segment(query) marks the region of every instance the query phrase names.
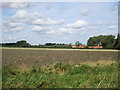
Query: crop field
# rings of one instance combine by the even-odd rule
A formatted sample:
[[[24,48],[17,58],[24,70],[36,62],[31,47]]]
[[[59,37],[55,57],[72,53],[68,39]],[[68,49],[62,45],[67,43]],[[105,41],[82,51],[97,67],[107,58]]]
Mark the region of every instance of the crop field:
[[[2,55],[3,75],[3,88],[117,88],[118,86],[118,63],[117,65],[118,57],[118,51],[116,50],[103,50],[91,49],[87,50],[83,49],[56,49],[47,49],[21,48],[3,48],[2,51]]]
[[[118,60],[118,52],[117,50],[109,51],[105,50],[107,51],[96,50],[92,49],[86,50],[74,49],[76,50],[72,49],[73,50],[65,49],[59,49],[61,50],[54,49],[50,50],[52,49],[38,49],[38,50],[29,48],[15,49],[9,48],[7,49],[7,48],[2,50],[2,63],[3,65],[8,64],[12,66],[17,66],[22,65],[26,66],[39,65],[46,65],[53,64],[57,62],[71,63],[76,64],[81,63],[88,62],[93,64],[93,62],[101,62],[110,63],[111,60],[113,62],[117,60]],[[109,62],[107,62],[108,60]]]

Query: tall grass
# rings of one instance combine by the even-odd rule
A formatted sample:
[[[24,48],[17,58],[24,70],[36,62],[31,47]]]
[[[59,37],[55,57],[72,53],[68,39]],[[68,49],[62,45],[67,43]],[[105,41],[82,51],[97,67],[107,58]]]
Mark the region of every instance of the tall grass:
[[[118,86],[118,65],[115,63],[114,63],[107,65],[99,65],[99,64],[95,66],[91,66],[86,64],[77,64],[79,65],[74,64],[70,64],[56,63],[56,64],[49,66],[34,66],[30,68],[25,70],[21,70],[16,68],[12,68],[8,66],[3,66],[3,84],[3,88],[117,88]]]

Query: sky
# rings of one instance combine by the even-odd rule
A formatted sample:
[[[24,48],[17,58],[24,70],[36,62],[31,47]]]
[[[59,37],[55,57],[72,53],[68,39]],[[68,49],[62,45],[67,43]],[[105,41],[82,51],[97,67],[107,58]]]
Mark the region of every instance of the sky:
[[[0,18],[0,32],[2,33],[2,37],[0,41],[4,43],[9,42],[15,42],[21,40],[25,40],[34,45],[35,44],[44,44],[49,42],[54,43],[65,43],[69,44],[70,43],[74,44],[76,41],[80,41],[81,43],[86,44],[88,39],[91,37],[99,35],[114,35],[116,36],[118,32],[118,3],[116,2],[3,2],[1,6],[0,4],[0,9],[2,9],[2,13],[0,16],[3,18]]]

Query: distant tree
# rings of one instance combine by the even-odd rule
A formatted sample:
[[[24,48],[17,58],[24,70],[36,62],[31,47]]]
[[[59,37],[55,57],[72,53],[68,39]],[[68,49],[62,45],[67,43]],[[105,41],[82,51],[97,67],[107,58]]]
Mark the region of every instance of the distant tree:
[[[76,41],[75,45],[78,46],[82,44],[78,41]]]
[[[17,43],[17,46],[22,47],[27,47],[32,46],[28,43],[26,42],[28,41],[22,40],[21,41],[17,41],[16,45]]]
[[[120,49],[120,34],[118,33],[116,41],[114,47],[116,49]]]
[[[53,46],[51,45],[56,45],[56,43],[47,43],[44,45]]]
[[[15,47],[16,45],[16,43],[2,43],[2,47]]]
[[[87,45],[90,46],[98,46],[96,45],[103,46],[105,48],[114,48],[115,38],[115,36],[111,35],[100,35],[98,36],[90,37],[87,42]]]

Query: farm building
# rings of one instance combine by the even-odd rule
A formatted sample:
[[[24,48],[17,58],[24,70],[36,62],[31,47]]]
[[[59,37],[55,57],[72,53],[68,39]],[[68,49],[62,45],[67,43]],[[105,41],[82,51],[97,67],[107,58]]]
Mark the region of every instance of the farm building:
[[[78,46],[74,45],[72,45],[72,48],[78,48]]]
[[[86,48],[84,47],[93,48],[103,48],[103,46],[93,46],[81,45],[80,46],[72,45],[72,48]]]
[[[103,46],[88,46],[88,48],[103,48]]]
[[[87,47],[87,45],[80,45],[79,48],[83,48]]]
[[[72,48],[84,48],[88,46],[86,45],[82,45],[78,46],[76,45],[72,45]]]

